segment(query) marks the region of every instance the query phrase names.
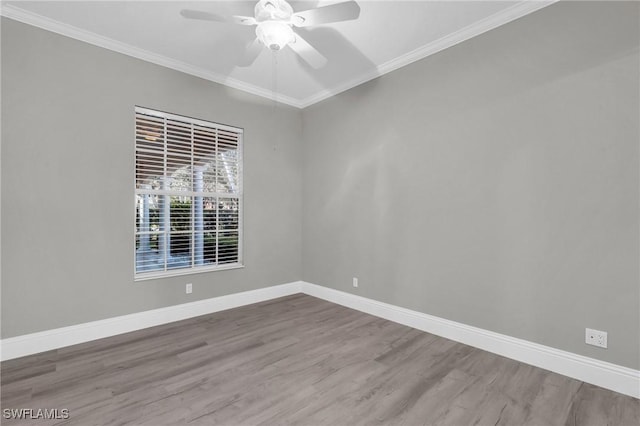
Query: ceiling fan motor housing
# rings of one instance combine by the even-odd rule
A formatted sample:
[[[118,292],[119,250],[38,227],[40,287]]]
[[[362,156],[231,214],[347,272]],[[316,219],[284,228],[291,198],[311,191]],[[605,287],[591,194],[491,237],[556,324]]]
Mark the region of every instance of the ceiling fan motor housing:
[[[254,15],[257,22],[272,21],[283,21],[288,22],[293,14],[293,8],[284,0],[260,0],[256,5],[254,11]]]

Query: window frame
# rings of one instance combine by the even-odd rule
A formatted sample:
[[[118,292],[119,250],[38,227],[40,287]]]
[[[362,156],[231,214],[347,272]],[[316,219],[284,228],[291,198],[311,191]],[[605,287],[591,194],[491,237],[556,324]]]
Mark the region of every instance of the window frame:
[[[134,143],[133,184],[134,190],[133,202],[134,206],[133,241],[133,271],[134,281],[142,281],[154,279],[180,276],[211,272],[244,268],[243,246],[244,210],[243,156],[244,138],[244,128],[221,124],[215,122],[162,111],[136,105],[134,111],[133,139]],[[237,201],[238,205],[238,253],[236,262],[212,265],[208,264],[197,266],[192,263],[190,267],[167,269],[166,261],[164,270],[137,272],[137,254],[136,241],[138,233],[137,225],[138,207],[137,196],[142,193],[162,195],[166,197],[177,196],[189,196],[195,199],[196,194],[203,194],[192,190],[184,191],[151,190],[138,189],[136,157],[137,153],[137,145],[136,140],[137,134],[136,117],[138,113],[164,119],[181,121],[189,124],[237,133],[238,137],[237,153],[238,181]],[[191,236],[195,231],[195,223],[191,220]],[[215,197],[225,197],[224,194],[216,193]],[[191,249],[192,251],[195,243],[192,237]],[[191,218],[195,215],[192,202],[192,211]],[[216,251],[216,257],[220,254]]]

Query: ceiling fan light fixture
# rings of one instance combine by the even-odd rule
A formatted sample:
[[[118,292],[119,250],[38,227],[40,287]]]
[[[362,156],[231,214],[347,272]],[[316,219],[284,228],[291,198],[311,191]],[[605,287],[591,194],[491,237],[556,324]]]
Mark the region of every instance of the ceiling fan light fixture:
[[[256,34],[259,40],[267,47],[272,50],[280,50],[290,43],[294,40],[294,33],[290,25],[283,22],[273,21],[266,21],[258,24],[256,30]]]
[[[294,32],[293,27],[305,27],[358,19],[360,12],[360,7],[356,0],[343,0],[338,2],[296,12],[286,0],[258,0],[254,8],[254,17],[246,16],[236,16],[226,17],[203,11],[184,9],[180,12],[184,18],[218,22],[234,23],[247,26],[256,25],[256,37],[246,50],[238,65],[243,67],[250,66],[260,54],[262,45],[273,51],[278,51],[288,46],[296,55],[313,68],[318,69],[325,66],[327,59],[314,47],[306,41],[302,35]]]

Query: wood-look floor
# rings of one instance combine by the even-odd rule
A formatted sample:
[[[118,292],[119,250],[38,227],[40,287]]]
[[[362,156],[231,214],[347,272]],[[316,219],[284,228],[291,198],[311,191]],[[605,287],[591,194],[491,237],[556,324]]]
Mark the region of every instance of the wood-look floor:
[[[290,424],[313,425],[519,425],[621,425],[636,426],[640,424],[640,401],[591,385],[305,295],[296,295],[9,361],[1,363],[2,408],[69,409],[69,420],[2,421],[2,424],[64,425],[271,425]]]

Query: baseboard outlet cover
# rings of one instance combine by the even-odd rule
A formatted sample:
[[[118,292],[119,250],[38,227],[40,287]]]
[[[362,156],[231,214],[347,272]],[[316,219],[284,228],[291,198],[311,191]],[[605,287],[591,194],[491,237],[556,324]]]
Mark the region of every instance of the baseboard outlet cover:
[[[640,371],[576,354],[535,343],[441,318],[322,286],[302,282],[302,292],[315,297],[427,332],[500,355],[512,359],[637,398],[640,398]]]
[[[0,340],[0,357],[2,361],[47,351],[112,336],[207,314],[277,298],[301,292],[301,281],[247,291],[176,305],[75,325],[8,338]]]

